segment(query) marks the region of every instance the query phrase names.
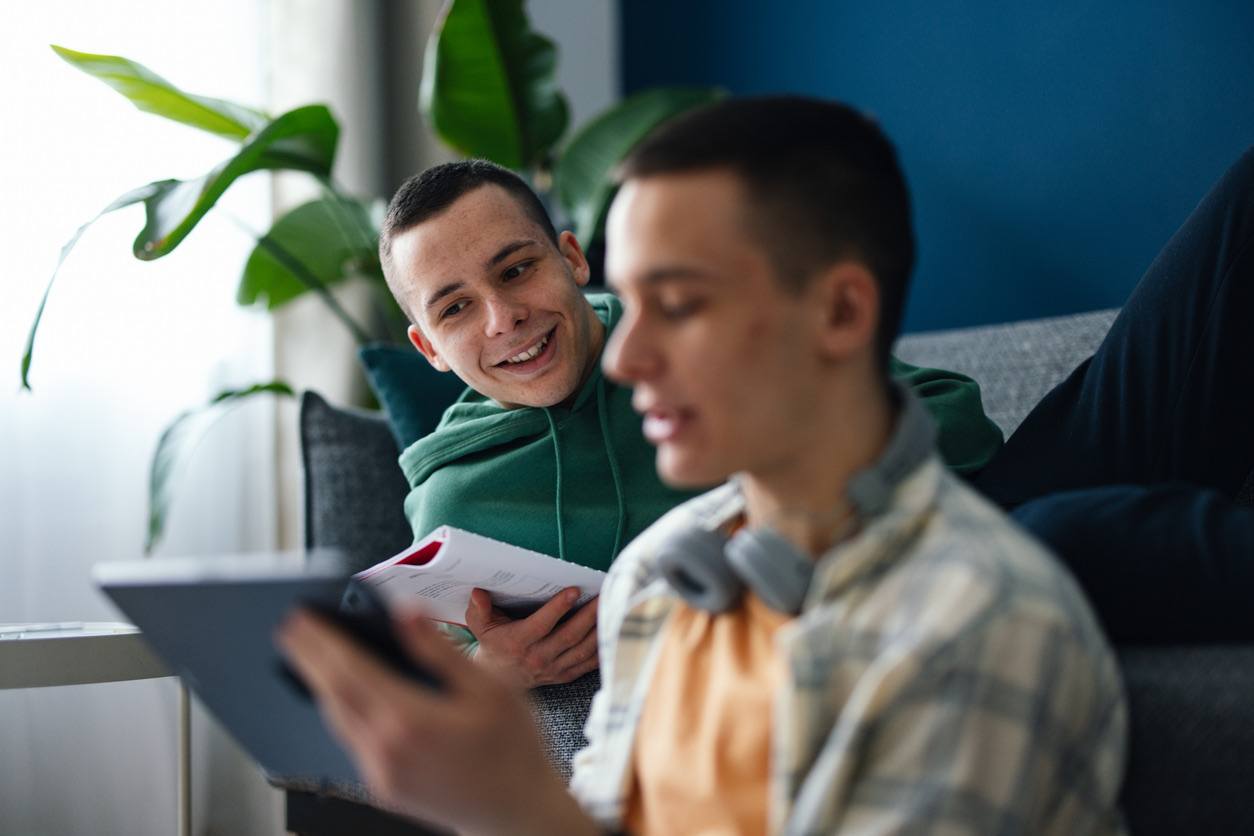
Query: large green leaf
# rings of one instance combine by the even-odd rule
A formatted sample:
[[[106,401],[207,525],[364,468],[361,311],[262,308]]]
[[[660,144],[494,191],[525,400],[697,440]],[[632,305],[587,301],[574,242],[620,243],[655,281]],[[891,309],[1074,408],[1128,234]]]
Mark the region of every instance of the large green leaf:
[[[265,113],[232,102],[185,93],[144,66],[119,56],[92,54],[52,45],[52,49],[62,58],[73,66],[104,82],[135,104],[139,109],[234,140],[242,140],[266,125],[269,118]]]
[[[290,169],[306,171],[324,177],[330,174],[338,138],[338,126],[325,105],[309,105],[290,111],[275,119],[247,140],[238,153],[203,176],[189,181],[163,180],[163,187],[144,201],[147,214],[147,223],[134,242],[133,251],[137,259],[152,260],[170,253],[198,223],[236,179],[251,172],[266,169]]]
[[[612,171],[629,151],[655,127],[669,118],[697,106],[711,102],[726,95],[723,91],[711,88],[654,88],[634,95],[590,121],[573,137],[559,159],[554,169],[555,187],[560,204],[575,226],[576,237],[586,249],[602,236],[606,212],[616,189],[612,181]]]
[[[240,304],[264,303],[271,310],[318,286],[328,286],[350,275],[377,271],[377,231],[373,228],[368,208],[349,198],[332,195],[297,206],[278,220],[253,250],[244,268],[237,295]]]
[[[20,386],[30,392],[29,372],[33,357],[33,348],[35,339],[53,284],[62,265],[86,229],[102,216],[118,209],[147,200],[159,193],[172,181],[157,181],[127,192],[113,201],[90,220],[80,226],[62,248],[52,274],[49,279],[29,331],[21,363]]]
[[[163,534],[172,500],[174,478],[185,466],[191,450],[207,430],[212,420],[220,416],[226,407],[260,394],[273,394],[291,398],[295,393],[291,386],[281,380],[249,386],[242,389],[226,390],[218,394],[204,407],[183,412],[162,433],[150,466],[149,493],[149,516],[145,547],[145,552],[150,553]]]
[[[451,0],[432,34],[425,53],[419,106],[428,122],[443,140],[466,156],[486,158],[514,170],[543,165],[552,147],[564,133],[568,120],[568,106],[555,81],[556,48],[551,40],[532,30],[523,8],[523,0]]]
[[[169,253],[182,241],[236,179],[252,171],[270,169],[291,169],[307,171],[322,177],[330,176],[338,135],[338,126],[325,106],[314,105],[296,109],[274,120],[244,144],[238,153],[202,177],[191,181],[170,179],[152,182],[122,195],[77,230],[62,249],[31,326],[21,364],[21,387],[30,390],[29,372],[33,359],[33,346],[52,286],[61,266],[87,228],[104,214],[141,202],[146,206],[146,224],[132,246],[137,258],[152,260]]]

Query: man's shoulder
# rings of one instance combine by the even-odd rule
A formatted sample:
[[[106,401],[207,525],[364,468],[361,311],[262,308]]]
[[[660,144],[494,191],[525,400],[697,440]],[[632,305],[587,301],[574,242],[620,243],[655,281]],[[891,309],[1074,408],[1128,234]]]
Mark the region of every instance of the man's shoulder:
[[[962,643],[982,644],[994,632],[1061,641],[1077,652],[1100,658],[1109,656],[1110,650],[1083,593],[1055,556],[1003,512],[956,477],[945,472],[938,486],[935,506],[906,555],[884,577],[874,595],[880,605],[896,600],[899,635],[911,635],[922,649]]]
[[[542,411],[531,407],[508,409],[472,389],[467,389],[460,398],[448,407],[434,430],[415,441],[400,453],[399,464],[412,486],[422,483],[432,473],[450,463],[513,440],[530,437],[547,431],[548,423]]]

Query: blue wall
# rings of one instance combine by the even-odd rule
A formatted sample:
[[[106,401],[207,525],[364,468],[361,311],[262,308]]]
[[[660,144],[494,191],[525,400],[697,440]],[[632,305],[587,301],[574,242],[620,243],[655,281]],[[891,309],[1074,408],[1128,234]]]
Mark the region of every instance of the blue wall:
[[[1254,2],[1138,2],[962,3],[939,0],[874,3],[738,0],[621,0],[624,93],[665,83],[717,84],[739,94],[792,92],[840,98],[877,117],[897,144],[914,196],[920,258],[906,322],[909,331],[1066,313],[1121,304],[1161,246],[1227,165],[1254,140]]]

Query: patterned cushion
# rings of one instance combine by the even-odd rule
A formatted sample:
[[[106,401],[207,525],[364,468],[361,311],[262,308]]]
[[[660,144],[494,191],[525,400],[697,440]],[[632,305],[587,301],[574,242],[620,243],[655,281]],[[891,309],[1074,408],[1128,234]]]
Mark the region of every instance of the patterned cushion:
[[[1121,802],[1130,832],[1139,836],[1254,833],[1254,801],[1250,793],[1250,764],[1254,748],[1254,646],[1195,646],[1191,647],[1121,648],[1119,654],[1130,710],[1130,748]]]
[[[409,487],[397,463],[398,448],[386,421],[379,413],[331,406],[316,393],[306,392],[302,398],[300,417],[305,483],[306,547],[338,547],[348,552],[354,570],[364,568],[401,550],[412,542],[412,533],[401,508]]]

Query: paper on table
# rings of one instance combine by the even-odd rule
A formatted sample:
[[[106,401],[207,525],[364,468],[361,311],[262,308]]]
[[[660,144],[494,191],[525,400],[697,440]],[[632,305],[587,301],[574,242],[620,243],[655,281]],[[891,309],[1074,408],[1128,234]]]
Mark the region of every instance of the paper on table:
[[[354,577],[373,586],[393,611],[418,610],[428,617],[462,626],[472,590],[477,587],[489,591],[495,606],[513,614],[522,614],[534,610],[563,589],[577,585],[581,590],[580,605],[597,594],[606,573],[449,526],[441,526],[402,552],[358,573]]]

